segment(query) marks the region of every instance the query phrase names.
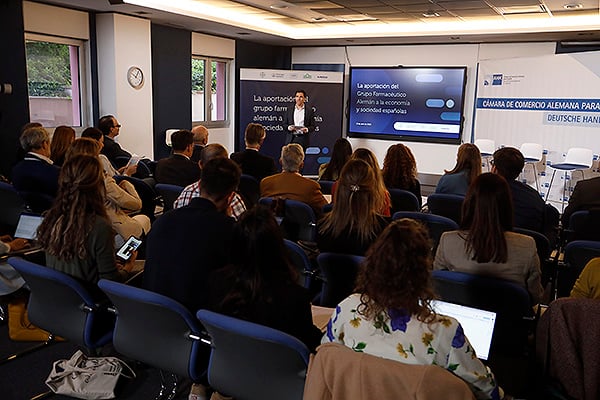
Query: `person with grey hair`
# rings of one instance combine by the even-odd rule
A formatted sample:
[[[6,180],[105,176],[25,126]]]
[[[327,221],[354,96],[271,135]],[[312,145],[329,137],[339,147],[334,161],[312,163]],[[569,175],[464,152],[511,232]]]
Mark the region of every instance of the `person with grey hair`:
[[[205,126],[201,125],[196,125],[190,130],[193,134],[194,149],[192,155],[190,159],[195,162],[199,162],[201,158],[201,154],[203,149],[208,143],[209,131]]]
[[[304,161],[304,152],[301,145],[296,143],[291,143],[282,148],[280,161],[283,171],[280,173],[262,179],[260,186],[260,191],[261,197],[269,197],[289,199],[303,202],[311,206],[317,215],[321,215],[321,209],[327,202],[322,193],[319,184],[315,181],[302,176],[299,171],[302,169]]]
[[[22,192],[33,192],[55,197],[58,189],[58,178],[60,170],[57,166],[54,166],[50,157],[51,153],[50,146],[50,136],[46,129],[40,126],[34,126],[24,130],[20,137],[20,144],[26,153],[25,158],[13,167],[11,176],[13,184],[17,191]]]

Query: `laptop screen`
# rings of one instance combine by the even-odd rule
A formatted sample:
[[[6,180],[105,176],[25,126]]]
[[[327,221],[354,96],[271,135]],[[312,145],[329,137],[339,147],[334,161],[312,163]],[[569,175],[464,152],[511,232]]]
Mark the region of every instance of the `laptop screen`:
[[[449,316],[455,318],[462,326],[465,334],[471,344],[479,359],[484,360],[488,359],[496,317],[496,313],[488,311],[446,302],[434,299],[431,303],[433,309],[439,314]]]
[[[17,238],[32,240],[36,239],[37,229],[43,220],[42,216],[35,214],[30,214],[24,213],[20,215],[18,224],[14,235],[16,239]]]

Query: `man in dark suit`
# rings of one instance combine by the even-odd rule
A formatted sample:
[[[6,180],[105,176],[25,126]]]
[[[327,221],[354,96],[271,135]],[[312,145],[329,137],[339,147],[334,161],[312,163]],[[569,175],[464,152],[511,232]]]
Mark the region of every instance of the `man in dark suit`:
[[[259,182],[265,177],[275,174],[277,171],[274,158],[258,153],[264,141],[266,134],[264,127],[260,124],[254,123],[249,123],[246,128],[245,133],[245,142],[246,150],[237,152],[231,154],[230,158],[236,162],[241,168],[243,174],[253,176]]]
[[[216,158],[206,163],[202,170],[202,183],[199,197],[192,199],[188,206],[172,210],[157,219],[148,236],[145,268],[143,282],[145,288],[172,298],[181,303],[193,312],[207,306],[207,295],[210,283],[207,278],[212,272],[227,264],[232,250],[230,246],[233,230],[234,220],[225,214],[235,189],[238,185],[241,172],[236,163],[227,158]]]
[[[20,137],[20,142],[22,147],[26,153],[25,158],[14,166],[12,170],[12,181],[15,188],[20,192],[30,192],[41,193],[51,197],[55,197],[58,189],[58,179],[60,171],[58,167],[54,166],[50,157],[50,137],[46,129],[40,126],[34,126],[25,130]]]
[[[518,149],[511,147],[505,147],[495,151],[493,155],[493,163],[492,172],[503,176],[507,181],[511,190],[513,203],[514,215],[514,226],[531,230],[544,234],[551,242],[556,239],[556,235],[558,223],[558,210],[549,205],[546,205],[538,192],[530,186],[517,180],[524,166],[524,156]]]
[[[193,132],[186,130],[179,130],[171,135],[172,147],[172,156],[159,160],[156,166],[155,178],[157,183],[171,184],[184,187],[199,180],[201,172],[198,163],[191,160],[190,158],[193,152],[194,147],[193,138]]]
[[[578,211],[586,211],[592,209],[600,208],[600,177],[596,177],[594,178],[578,181],[569,199],[568,205],[565,209],[562,216],[562,223],[564,227],[569,227],[569,220],[572,214]]]
[[[101,117],[98,123],[98,128],[104,135],[104,146],[101,151],[110,161],[116,169],[118,169],[126,165],[131,155],[130,153],[122,149],[120,145],[114,140],[120,133],[120,125],[115,117],[111,115],[107,115],[102,117]]]
[[[196,162],[196,163],[200,161],[201,157],[201,153],[204,148],[208,142],[209,132],[207,128],[202,125],[197,125],[190,130],[194,135],[194,149],[191,157],[190,157],[192,161]]]
[[[286,135],[285,144],[294,143],[299,143],[305,151],[309,144],[309,134],[315,131],[315,125],[314,112],[312,108],[306,106],[307,96],[305,90],[297,90],[295,93],[295,103],[294,107],[288,107],[284,121],[284,127],[287,131]]]

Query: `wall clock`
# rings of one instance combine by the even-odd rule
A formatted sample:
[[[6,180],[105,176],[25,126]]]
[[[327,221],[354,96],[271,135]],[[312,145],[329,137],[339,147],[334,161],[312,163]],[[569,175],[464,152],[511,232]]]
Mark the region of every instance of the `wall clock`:
[[[134,89],[139,89],[143,86],[144,82],[144,77],[143,72],[139,67],[133,66],[128,69],[127,74],[127,80],[131,87],[136,88]]]

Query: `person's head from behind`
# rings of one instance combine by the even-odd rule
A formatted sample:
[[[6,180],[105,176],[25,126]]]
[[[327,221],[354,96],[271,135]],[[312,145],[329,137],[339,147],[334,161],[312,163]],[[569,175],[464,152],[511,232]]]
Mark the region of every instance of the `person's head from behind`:
[[[99,142],[91,138],[82,138],[77,139],[72,143],[67,152],[66,156],[66,160],[78,155],[90,155],[96,157],[99,155],[101,147]]]
[[[171,135],[172,147],[173,152],[185,154],[189,157],[193,152],[193,132],[186,130],[178,130]]]
[[[90,138],[96,140],[100,145],[100,149],[102,149],[104,145],[104,136],[102,132],[98,128],[92,127],[88,127],[82,132],[81,137],[84,138]]]
[[[209,133],[208,129],[205,126],[201,125],[197,125],[191,129],[192,134],[193,132],[193,137],[194,145],[206,146],[208,141]]]
[[[480,262],[507,262],[507,250],[504,232],[513,230],[513,209],[511,191],[506,181],[501,175],[490,173],[485,173],[478,176],[470,185],[463,204],[462,211],[461,229],[468,231],[467,242],[467,251],[471,252],[474,259]]]
[[[237,164],[231,160],[225,157],[219,157],[209,161],[203,165],[201,177],[201,183],[200,196],[210,200],[214,203],[218,211],[223,211],[229,206],[233,193],[238,186],[241,174],[241,170]]]
[[[325,170],[321,179],[328,180],[336,180],[339,173],[345,164],[350,158],[352,154],[352,147],[350,143],[347,139],[343,138],[338,138],[334,144],[333,149],[331,154],[331,158]]]
[[[66,126],[58,126],[54,131],[51,142],[51,158],[55,163],[57,162],[61,163],[64,159],[66,153],[70,145],[75,139],[75,131],[72,127]]]
[[[26,152],[31,152],[40,154],[47,157],[50,157],[50,136],[46,129],[40,126],[33,126],[33,127],[26,129],[21,135],[19,140],[22,147]]]
[[[380,234],[378,238],[369,249],[358,273],[356,284],[356,292],[361,293],[361,304],[358,308],[359,313],[373,319],[382,312],[386,312],[393,319],[395,315],[416,315],[421,321],[429,322],[432,315],[429,304],[435,296],[431,284],[431,272],[432,265],[431,242],[426,229],[423,225],[411,219],[400,219],[393,222]]]
[[[228,154],[227,150],[223,145],[215,143],[211,143],[213,144],[206,145],[202,150],[199,163],[201,169],[205,165],[211,160],[218,158],[228,158]]]
[[[455,167],[450,171],[446,171],[449,173],[456,173],[464,171],[468,171],[469,181],[470,184],[477,175],[481,174],[481,163],[482,165],[481,153],[476,145],[469,143],[464,143],[459,148],[457,152],[457,159]]]
[[[258,149],[263,143],[266,137],[266,132],[264,126],[260,124],[254,123],[249,123],[245,130],[245,143],[247,148],[254,148]]]
[[[111,138],[113,138],[119,135],[121,126],[113,115],[105,115],[99,119],[98,125],[98,129],[105,135]]]
[[[516,179],[522,171],[525,163],[524,156],[518,149],[511,147],[505,147],[495,151],[493,155],[493,165],[492,172],[496,173],[504,177],[508,182]]]
[[[62,260],[70,260],[74,258],[84,259],[87,254],[86,246],[87,236],[93,227],[95,218],[100,217],[106,218],[106,212],[104,204],[105,193],[102,164],[96,156],[80,154],[67,159],[61,169],[57,197],[38,230],[38,236],[40,243],[48,253],[53,255]]]
[[[304,152],[302,146],[296,143],[292,143],[282,147],[280,160],[282,167],[283,171],[288,172],[299,172],[303,166],[304,158]]]
[[[378,162],[377,158],[374,153],[370,150],[365,148],[357,148],[353,153],[351,159],[359,159],[365,161],[375,170],[380,170],[379,162]]]
[[[399,143],[389,147],[384,158],[383,169],[383,175],[384,181],[388,187],[398,187],[402,188],[411,185],[417,176],[417,170],[416,161],[410,149],[403,144]]]

